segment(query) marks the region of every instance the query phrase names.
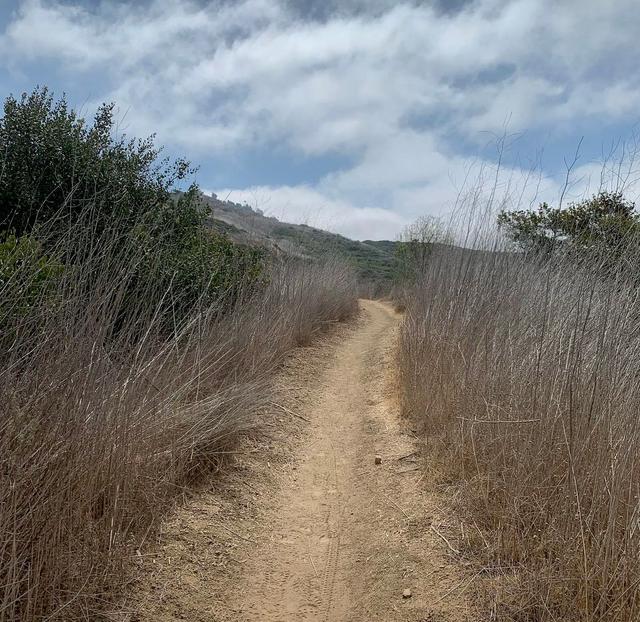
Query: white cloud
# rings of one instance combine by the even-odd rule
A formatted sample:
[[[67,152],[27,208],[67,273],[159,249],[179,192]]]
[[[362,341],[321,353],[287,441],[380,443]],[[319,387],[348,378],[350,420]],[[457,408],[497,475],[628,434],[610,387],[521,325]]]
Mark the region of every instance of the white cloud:
[[[456,12],[441,12],[428,3],[360,2],[334,3],[345,11],[324,11],[324,20],[309,19],[297,4],[278,0],[241,0],[234,2],[168,0],[128,3],[105,0],[89,10],[77,0],[23,0],[17,15],[0,35],[0,54],[9,68],[21,69],[25,62],[51,61],[73,76],[98,77],[104,85],[95,99],[117,101],[133,134],[158,133],[159,139],[192,155],[239,153],[274,144],[302,155],[347,154],[355,163],[311,186],[248,189],[273,193],[273,200],[292,218],[305,209],[324,209],[336,228],[360,237],[392,235],[400,225],[424,211],[445,211],[456,199],[457,186],[477,158],[461,153],[450,137],[459,136],[479,149],[491,131],[500,135],[504,129],[558,132],[580,120],[595,124],[633,121],[640,107],[640,80],[636,70],[640,54],[636,43],[640,22],[635,0],[565,0],[475,0]],[[546,193],[559,188],[558,180],[545,180]],[[527,171],[510,170],[506,175],[524,180]]]

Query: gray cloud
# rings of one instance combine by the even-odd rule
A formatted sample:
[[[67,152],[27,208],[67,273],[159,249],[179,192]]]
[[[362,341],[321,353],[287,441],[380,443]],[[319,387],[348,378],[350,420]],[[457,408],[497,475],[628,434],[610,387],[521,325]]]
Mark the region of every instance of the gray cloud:
[[[105,1],[79,4],[73,1],[26,0],[0,37],[0,54],[9,67],[20,68],[25,62],[54,61],[62,70],[78,76],[99,76],[105,85],[96,98],[117,100],[135,133],[158,131],[160,139],[194,155],[247,150],[275,143],[285,146],[293,153],[316,155],[341,152],[355,160],[355,166],[329,176],[313,188],[299,187],[299,199],[319,206],[323,201],[350,216],[341,230],[362,237],[365,210],[386,209],[389,231],[424,210],[439,211],[455,197],[455,179],[463,178],[475,158],[461,152],[446,138],[454,134],[480,146],[489,132],[502,133],[507,121],[511,131],[557,128],[571,120],[590,119],[618,122],[631,119],[640,106],[637,40],[640,22],[635,0],[604,2],[597,0],[492,0],[423,2],[359,1],[302,2],[270,0],[211,2],[184,0],[150,0],[140,3]],[[272,193],[293,202],[295,188],[272,189]],[[526,171],[509,171],[510,175],[526,178]],[[375,211],[376,223],[386,220]]]

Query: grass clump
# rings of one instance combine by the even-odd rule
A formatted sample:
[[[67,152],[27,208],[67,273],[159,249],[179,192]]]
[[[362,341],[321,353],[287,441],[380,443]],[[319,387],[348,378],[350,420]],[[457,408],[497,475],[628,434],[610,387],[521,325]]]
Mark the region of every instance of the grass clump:
[[[102,107],[91,126],[42,89],[16,100],[9,97],[0,126],[0,212],[4,232],[0,246],[0,396],[0,621],[95,620],[124,585],[131,557],[186,488],[219,466],[222,454],[242,432],[254,427],[270,397],[272,378],[286,355],[298,344],[306,343],[332,323],[349,318],[356,310],[354,275],[338,262],[310,263],[271,259],[255,248],[237,245],[206,228],[196,187],[175,202],[169,191],[186,176],[187,164],[161,161],[153,142],[115,139],[110,107]]]
[[[640,533],[636,527],[639,508],[640,404],[640,296],[634,271],[640,257],[640,245],[636,235],[613,235],[611,227],[605,228],[599,244],[593,240],[598,228],[582,222],[572,229],[575,238],[541,253],[536,241],[549,230],[519,211],[518,242],[529,231],[524,250],[513,247],[507,240],[481,232],[492,214],[473,204],[475,222],[480,222],[477,237],[467,237],[465,247],[443,246],[434,249],[405,296],[406,318],[401,331],[400,358],[404,411],[420,423],[432,453],[442,454],[448,475],[461,489],[458,508],[469,524],[462,539],[467,551],[480,561],[490,579],[482,583],[491,619],[510,621],[611,620],[630,622],[640,618]],[[601,206],[608,195],[573,208],[564,220]],[[638,217],[628,213],[622,226]],[[453,228],[452,235],[461,240],[460,229]]]

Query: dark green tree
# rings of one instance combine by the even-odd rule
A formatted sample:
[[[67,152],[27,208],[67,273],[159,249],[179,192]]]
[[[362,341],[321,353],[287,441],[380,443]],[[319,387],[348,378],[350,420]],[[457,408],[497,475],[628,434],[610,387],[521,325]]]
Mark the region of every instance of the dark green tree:
[[[20,99],[10,96],[4,102],[4,113],[0,120],[0,230],[10,230],[19,236],[31,230],[35,223],[59,224],[62,229],[87,206],[94,206],[103,219],[120,218],[124,224],[133,222],[142,210],[151,210],[167,202],[172,188],[192,174],[190,163],[183,159],[172,160],[161,157],[161,150],[155,146],[153,136],[143,140],[128,139],[124,136],[116,137],[113,104],[102,104],[90,125],[71,109],[64,97],[56,101],[47,88],[38,88],[29,94],[23,94]]]
[[[126,318],[140,316],[140,302],[158,310],[156,316],[170,327],[178,325],[199,305],[203,308],[215,301],[227,306],[234,303],[240,293],[260,279],[264,262],[262,252],[236,244],[206,227],[208,210],[195,183],[187,192],[173,194],[177,186],[184,185],[193,172],[188,160],[163,158],[153,136],[140,141],[117,135],[113,103],[101,106],[90,124],[69,107],[64,97],[58,100],[44,87],[18,98],[7,97],[0,123],[0,246],[0,285],[32,279],[35,284],[53,280],[59,271],[48,271],[36,262],[18,261],[26,249],[37,249],[40,257],[54,259],[68,269],[91,262],[88,279],[108,279],[108,270],[117,270],[120,283],[126,283],[126,294],[117,300],[118,325],[126,324]],[[86,292],[96,284],[88,282]],[[117,260],[108,254],[116,252]]]
[[[526,250],[547,252],[562,247],[576,249],[585,249],[597,247],[612,250],[620,248],[640,233],[640,216],[636,212],[634,203],[625,199],[622,193],[602,191],[586,200],[571,204],[565,209],[550,207],[547,203],[543,203],[535,210],[502,211],[498,217],[498,223],[518,246]]]

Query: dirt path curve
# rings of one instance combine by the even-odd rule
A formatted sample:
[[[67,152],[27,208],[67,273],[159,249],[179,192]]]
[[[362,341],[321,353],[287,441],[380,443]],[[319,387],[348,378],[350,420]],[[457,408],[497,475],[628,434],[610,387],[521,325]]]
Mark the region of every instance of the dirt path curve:
[[[392,354],[399,318],[388,305],[373,301],[361,301],[361,317],[356,326],[344,329],[320,354],[321,364],[317,362],[290,381],[292,393],[307,385],[307,392],[291,407],[277,403],[288,424],[304,429],[289,449],[266,463],[270,473],[256,473],[256,462],[246,465],[236,483],[253,491],[251,499],[241,493],[222,503],[213,494],[182,509],[165,534],[163,552],[154,562],[151,584],[133,620],[208,620],[278,622],[405,621],[456,622],[473,619],[466,597],[467,578],[445,543],[437,493],[423,484],[424,472],[416,458],[412,436],[401,431],[395,392]]]

